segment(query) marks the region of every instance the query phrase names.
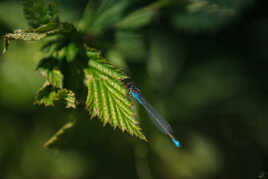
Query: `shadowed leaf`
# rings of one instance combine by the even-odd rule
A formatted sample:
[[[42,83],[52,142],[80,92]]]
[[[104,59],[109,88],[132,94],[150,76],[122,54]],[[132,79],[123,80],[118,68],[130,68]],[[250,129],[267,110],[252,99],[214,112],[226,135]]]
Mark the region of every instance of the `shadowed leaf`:
[[[23,0],[23,4],[24,14],[30,26],[34,28],[38,27],[42,25],[47,24],[52,22],[57,23],[59,22],[59,18],[57,9],[55,4],[51,3],[47,5],[41,0]]]
[[[63,88],[63,75],[59,69],[59,64],[57,59],[52,58],[48,57],[50,58],[45,58],[41,60],[37,68],[38,69],[41,71],[41,75],[45,77],[48,83],[53,86],[59,88]]]
[[[76,108],[76,103],[75,105],[76,98],[75,100],[75,95],[72,91],[65,89],[57,89],[47,84],[45,84],[41,89],[36,97],[35,104],[37,104],[47,106],[54,106],[56,101],[64,101],[66,108]]]
[[[219,28],[226,24],[236,17],[242,9],[252,2],[252,0],[235,0],[237,1],[229,0],[222,1],[208,0],[193,0],[186,6],[185,11],[181,12],[175,12],[173,19],[174,24],[177,28],[195,32],[195,31],[199,31],[214,30]]]
[[[153,16],[157,14],[161,8],[172,5],[177,2],[174,1],[166,0],[164,1],[157,1],[143,8],[137,10],[131,13],[116,24],[116,27],[120,29],[133,29],[142,27],[149,24],[153,18]]]

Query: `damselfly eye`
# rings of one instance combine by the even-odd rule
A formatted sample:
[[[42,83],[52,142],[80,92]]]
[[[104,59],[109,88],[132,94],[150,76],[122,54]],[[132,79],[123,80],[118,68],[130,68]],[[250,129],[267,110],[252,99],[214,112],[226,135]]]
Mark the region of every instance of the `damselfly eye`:
[[[130,82],[126,84],[125,87],[125,88],[129,89],[133,89],[134,87],[134,85]]]

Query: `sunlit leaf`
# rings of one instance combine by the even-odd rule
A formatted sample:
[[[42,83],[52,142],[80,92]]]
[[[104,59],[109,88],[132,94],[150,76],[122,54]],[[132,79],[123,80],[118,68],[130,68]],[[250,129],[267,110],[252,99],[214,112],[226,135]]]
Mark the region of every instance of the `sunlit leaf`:
[[[137,121],[135,119],[135,114],[134,110],[132,106],[132,102],[127,98],[128,91],[123,85],[120,80],[128,78],[126,75],[114,67],[110,64],[104,59],[99,56],[101,58],[91,58],[95,56],[89,52],[89,57],[91,57],[89,64],[89,69],[84,70],[86,78],[86,84],[88,88],[88,94],[86,102],[87,109],[88,109],[91,115],[91,118],[98,117],[104,124],[110,123],[114,128],[118,127],[122,129],[122,131],[126,131],[132,135],[134,135],[144,140],[146,140],[145,136],[142,133]]]

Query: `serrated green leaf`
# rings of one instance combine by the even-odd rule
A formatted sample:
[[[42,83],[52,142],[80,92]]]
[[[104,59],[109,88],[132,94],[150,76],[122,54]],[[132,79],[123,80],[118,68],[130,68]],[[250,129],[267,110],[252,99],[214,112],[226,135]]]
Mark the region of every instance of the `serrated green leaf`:
[[[59,69],[59,63],[57,59],[51,58],[45,58],[41,60],[37,68],[38,69],[41,71],[41,75],[45,77],[48,83],[53,86],[59,88],[63,88],[63,75]]]
[[[70,121],[65,124],[50,138],[44,145],[45,148],[53,148],[57,146],[58,143],[62,142],[60,141],[64,141],[60,139],[63,138],[64,138],[65,135],[67,135],[67,133],[70,129],[74,127],[76,123],[76,120],[71,120],[73,121]]]
[[[102,74],[104,79],[109,77],[114,79],[121,80],[128,78],[127,76],[118,69],[117,69],[111,64],[107,63],[107,61],[105,60],[98,60],[98,62],[97,62],[94,60],[90,60],[89,64],[91,68],[99,72],[101,76]],[[105,66],[105,68],[102,67]],[[108,77],[105,77],[106,76]]]
[[[91,68],[97,71],[104,76],[103,77],[104,79],[106,75],[107,77],[105,78],[110,78],[119,80],[123,80],[128,78],[128,76],[122,72],[122,71],[106,61],[102,56],[101,58],[100,52],[96,51],[97,50],[88,49],[87,54],[88,57],[90,58],[89,65]],[[103,68],[104,67],[106,68]]]
[[[57,9],[55,4],[53,3],[51,3],[47,5],[41,0],[23,0],[23,4],[24,14],[30,26],[34,28],[39,27],[39,26],[53,22],[53,23],[57,23],[59,22],[59,18]]]
[[[37,104],[47,106],[54,106],[56,101],[64,101],[66,108],[76,108],[76,103],[75,105],[76,98],[75,100],[75,95],[71,90],[63,89],[59,89],[55,88],[47,83],[45,83],[45,84],[41,89],[36,97],[35,104]]]
[[[103,59],[91,59],[89,63],[89,69],[84,70],[86,79],[86,84],[88,88],[88,95],[86,101],[86,106],[90,113],[92,118],[96,116],[105,124],[110,123],[114,128],[119,127],[122,131],[126,131],[132,135],[134,135],[144,140],[146,140],[145,136],[142,133],[137,121],[135,119],[135,113],[133,108],[132,103],[127,97],[128,90],[124,87],[121,81],[122,79],[126,79],[128,77]]]
[[[63,86],[63,75],[60,70],[54,69],[50,70],[45,70],[47,80],[49,83],[50,84],[55,87],[62,88]]]

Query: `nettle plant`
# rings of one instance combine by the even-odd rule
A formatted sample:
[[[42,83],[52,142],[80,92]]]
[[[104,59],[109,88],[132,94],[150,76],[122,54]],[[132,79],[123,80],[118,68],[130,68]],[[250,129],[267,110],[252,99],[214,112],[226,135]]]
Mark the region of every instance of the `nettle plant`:
[[[102,121],[104,125],[108,123],[115,128],[119,128],[124,131],[141,139],[146,140],[135,118],[135,111],[131,100],[127,97],[128,91],[124,86],[124,80],[130,78],[118,68],[111,64],[101,55],[100,51],[88,46],[85,39],[87,33],[81,24],[81,31],[70,23],[62,22],[61,23],[55,3],[45,5],[43,1],[37,0],[23,0],[24,14],[30,26],[29,30],[16,30],[12,33],[7,33],[4,37],[4,43],[3,54],[6,53],[9,45],[12,40],[22,40],[26,41],[41,40],[45,42],[41,50],[47,54],[47,57],[41,59],[37,67],[41,74],[46,79],[38,93],[35,100],[35,104],[47,106],[53,106],[58,102],[64,103],[67,108],[85,108],[89,111],[90,118],[97,118]],[[54,143],[64,130],[73,126],[76,122],[74,121],[68,123],[45,144],[46,148]],[[101,29],[99,23],[105,19],[90,22],[87,18],[87,23],[91,23],[95,28],[94,34],[99,33]],[[93,11],[89,5],[86,11],[92,13]],[[125,8],[127,3],[121,3],[121,9]],[[111,18],[107,23],[114,23],[115,19]],[[102,24],[102,27],[108,26],[110,24]],[[109,16],[99,18],[106,18],[106,23]],[[89,13],[84,16],[90,18]],[[124,25],[124,21],[122,23],[117,25]],[[120,13],[120,9],[115,9]]]
[[[146,137],[144,136],[138,123],[135,119],[135,112],[133,102],[127,97],[128,91],[124,86],[124,81],[129,79],[128,75],[118,68],[110,63],[103,57],[97,47],[102,48],[98,43],[102,38],[103,31],[112,30],[110,31],[136,29],[149,24],[153,18],[162,8],[171,10],[175,8],[175,10],[170,12],[172,23],[176,28],[187,30],[204,30],[219,27],[236,14],[241,6],[245,1],[233,1],[225,0],[226,4],[212,0],[179,1],[175,0],[160,0],[127,14],[126,11],[129,7],[131,1],[121,0],[117,0],[89,1],[83,16],[77,26],[60,20],[57,7],[55,3],[45,3],[41,0],[22,0],[25,18],[27,19],[30,28],[26,30],[18,29],[12,33],[8,33],[3,36],[4,47],[2,53],[5,54],[11,41],[15,40],[34,41],[42,40],[44,43],[41,50],[47,54],[45,58],[41,59],[37,67],[45,81],[38,93],[35,100],[36,104],[47,106],[53,106],[59,102],[63,102],[66,108],[87,108],[90,118],[97,118],[102,121],[104,125],[108,123],[114,128],[118,128],[146,141]],[[75,121],[70,121],[63,126],[44,146],[48,147],[52,146],[67,129],[75,125]]]

